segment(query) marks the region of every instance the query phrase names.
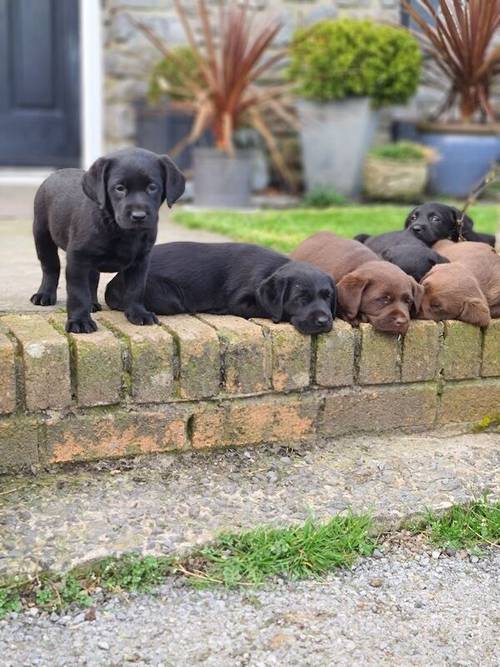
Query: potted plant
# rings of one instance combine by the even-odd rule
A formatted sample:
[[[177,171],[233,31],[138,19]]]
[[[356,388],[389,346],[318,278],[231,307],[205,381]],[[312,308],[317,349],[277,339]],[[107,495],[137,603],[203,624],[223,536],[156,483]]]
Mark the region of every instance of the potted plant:
[[[375,23],[371,20],[344,19],[322,20],[312,26],[296,30],[290,49],[291,61],[288,71],[289,78],[294,82],[299,99],[297,104],[301,123],[301,136],[307,189],[323,186],[333,187],[343,195],[351,196],[359,194],[362,183],[362,171],[365,155],[372,142],[377,124],[377,110],[384,105],[405,103],[418,87],[421,59],[417,41],[404,29]]]
[[[132,18],[131,19],[163,54],[163,59],[153,71],[152,88],[153,94],[161,92],[168,95],[170,107],[192,114],[193,119],[190,131],[184,139],[170,152],[174,155],[188,145],[194,144],[209,129],[215,146],[194,147],[194,193],[196,205],[215,207],[243,207],[249,205],[252,177],[252,165],[256,162],[255,150],[237,148],[238,132],[244,128],[252,128],[261,136],[277,168],[285,179],[292,180],[270,126],[270,119],[274,117],[295,126],[290,100],[287,96],[287,86],[282,84],[261,85],[257,82],[270,73],[276,79],[276,68],[286,55],[284,50],[268,52],[282,26],[281,21],[261,14],[257,17],[247,4],[221,3],[215,16],[209,10],[206,0],[197,2],[197,19],[201,31],[202,43],[197,39],[187,11],[179,0],[173,0],[188,40],[187,46],[169,49],[148,27]]]
[[[428,176],[428,165],[437,159],[435,151],[428,147],[416,143],[403,141],[378,146],[370,150],[365,161],[363,174],[364,192],[369,199],[395,201],[419,201],[423,196]]]
[[[500,26],[500,0],[471,0],[467,2],[439,0],[436,8],[429,0],[420,0],[418,7],[402,0],[402,5],[420,30],[416,33],[425,56],[424,67],[425,82],[445,91],[444,102],[428,122],[419,124],[420,141],[436,149],[442,158],[430,168],[430,188],[436,194],[465,197],[490,168],[491,164],[500,158],[500,125],[495,115],[490,97],[494,82],[500,74],[500,46],[495,45],[495,36]]]

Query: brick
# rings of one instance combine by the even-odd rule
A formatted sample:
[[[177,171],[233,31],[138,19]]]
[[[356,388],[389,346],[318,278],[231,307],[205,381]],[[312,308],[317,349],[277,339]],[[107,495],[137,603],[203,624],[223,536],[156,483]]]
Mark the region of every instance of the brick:
[[[37,422],[34,418],[22,415],[0,418],[0,474],[16,471],[21,469],[27,466],[39,464],[38,445],[38,426]]]
[[[478,377],[480,372],[481,360],[481,343],[482,333],[480,328],[468,323],[455,320],[450,320],[444,322],[444,341],[441,359],[441,363],[444,379],[462,379]]]
[[[184,448],[186,444],[186,426],[189,413],[181,406],[171,406],[158,412],[150,411],[133,412],[117,411],[109,412],[99,411],[95,414],[84,414],[74,415],[63,418],[56,416],[46,422],[47,435],[46,450],[43,454],[44,462],[51,463],[71,462],[146,454]]]
[[[487,379],[445,383],[438,413],[438,422],[442,424],[458,422],[463,423],[474,421],[479,421],[485,417],[498,417],[500,413],[500,380]]]
[[[404,337],[401,370],[401,382],[409,382],[426,381],[435,379],[439,371],[438,361],[443,329],[441,323],[422,320],[415,320],[410,322],[409,330]]]
[[[317,337],[316,360],[316,375],[315,380],[318,385],[326,387],[336,387],[352,385],[354,381],[354,363],[357,332],[349,323],[336,319],[333,325],[332,331],[327,334],[322,334]]]
[[[283,323],[274,324],[271,320],[256,318],[254,321],[263,328],[265,335],[271,340],[271,358],[272,388],[277,391],[285,391],[307,387],[310,381],[311,343],[311,337],[300,333],[291,324]]]
[[[16,408],[16,380],[15,357],[15,349],[11,340],[5,335],[0,332],[0,414],[4,414],[14,412]]]
[[[123,313],[112,311],[104,311],[96,315],[96,319],[124,340],[128,348],[130,368],[130,378],[131,382],[130,391],[133,401],[137,403],[159,403],[168,401],[175,397],[175,344],[173,338],[166,330],[159,326],[137,326],[127,321]]]
[[[262,329],[254,323],[238,317],[228,316],[202,315],[200,319],[215,328],[221,344],[224,373],[224,388],[227,393],[238,394],[258,393],[270,389],[269,353],[266,349],[266,342]]]
[[[481,374],[484,377],[500,377],[500,319],[493,319],[489,327],[485,330],[484,335]]]
[[[24,385],[27,410],[33,410],[51,408],[62,408],[68,406],[71,402],[69,351],[68,341],[64,335],[56,331],[45,318],[39,315],[16,315],[12,314],[0,318],[1,323],[11,331],[18,341],[21,348],[24,373]]]
[[[398,365],[399,353],[398,336],[381,332],[376,330],[369,324],[360,324],[361,346],[359,361],[359,373],[358,380],[360,384],[381,384],[397,382],[400,376]]]
[[[189,398],[194,399],[214,396],[218,394],[220,386],[220,348],[217,334],[211,326],[190,315],[176,315],[159,318],[161,322],[173,336],[177,345],[179,360],[179,392],[180,398]]]
[[[437,402],[437,389],[434,383],[400,385],[395,387],[378,387],[342,390],[326,397],[323,423],[321,429],[323,436],[330,437],[359,432],[379,432],[399,428],[429,428],[434,426]]]
[[[119,340],[99,322],[97,331],[91,334],[68,334],[70,341],[70,351],[72,358],[72,368],[74,388],[78,405],[84,407],[114,404],[119,402],[123,370],[121,348]],[[64,326],[66,316],[58,313],[50,316],[50,320],[58,326]]]
[[[321,400],[320,396],[268,396],[227,402],[217,406],[209,406],[205,410],[197,411],[192,420],[192,446],[197,449],[224,446],[235,446],[264,443],[297,442],[309,440],[315,436],[318,412]]]

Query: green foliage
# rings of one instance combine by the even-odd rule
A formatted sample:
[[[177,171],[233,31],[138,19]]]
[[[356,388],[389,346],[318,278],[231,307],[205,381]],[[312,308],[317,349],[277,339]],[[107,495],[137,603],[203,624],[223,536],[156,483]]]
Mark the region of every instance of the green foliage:
[[[334,206],[342,206],[347,204],[347,201],[345,197],[331,188],[319,186],[304,195],[302,202],[304,206],[312,208],[326,208]]]
[[[372,148],[369,152],[369,155],[381,159],[393,160],[398,161],[405,162],[426,161],[426,152],[425,148],[415,143],[402,141],[400,142],[386,144]]]
[[[172,56],[164,58],[157,63],[152,70],[149,82],[148,98],[152,104],[156,104],[165,94],[171,99],[177,101],[194,100],[194,95],[189,86],[189,81],[195,82],[199,85],[201,78],[198,61],[194,52],[189,46],[180,46],[172,49]]]
[[[283,528],[270,528],[264,527],[242,533],[229,533],[220,535],[215,544],[202,550],[199,555],[205,563],[205,578],[196,579],[195,583],[203,585],[220,582],[229,587],[245,584],[259,585],[270,576],[283,575],[293,579],[322,575],[335,568],[350,566],[359,555],[370,556],[375,546],[375,541],[368,535],[372,525],[370,517],[362,515],[356,516],[351,514],[346,516],[338,516],[323,524],[308,520],[302,525]]]
[[[21,609],[21,602],[20,597],[18,591],[14,590],[9,590],[0,590],[0,620],[8,614],[12,612],[19,612]]]
[[[426,532],[434,544],[441,547],[464,548],[471,548],[486,544],[500,544],[500,501],[490,503],[486,497],[463,506],[457,505],[452,507],[443,514],[439,515],[429,511],[423,521],[419,524],[417,532]]]
[[[88,594],[83,585],[75,576],[70,574],[59,580],[44,579],[39,586],[33,590],[36,606],[51,611],[62,611],[71,605],[75,605],[79,607],[88,607],[92,605],[93,601],[92,597]]]
[[[121,557],[104,559],[100,564],[96,574],[101,586],[110,590],[148,591],[154,586],[160,584],[171,568],[171,559],[163,557],[147,556],[143,557],[137,554],[129,554]]]
[[[323,20],[310,27],[297,29],[291,45],[291,63],[288,70],[288,77],[297,83],[297,93],[304,98],[322,102],[352,97],[369,96],[377,107],[393,104],[404,104],[415,93],[419,80],[421,64],[421,53],[418,43],[407,30],[366,20],[344,19]]]
[[[487,416],[483,417],[480,421],[473,425],[472,430],[475,432],[482,432],[488,429],[493,428],[500,428],[500,413],[499,415]]]
[[[268,210],[244,213],[231,211],[189,211],[179,210],[174,213],[173,219],[184,226],[194,229],[201,229],[226,235],[236,241],[259,244],[285,253],[290,252],[307,237],[319,231],[328,230],[345,237],[352,238],[359,233],[375,235],[402,229],[410,208],[406,205],[381,205],[353,206],[350,205],[319,210],[302,208],[283,210]],[[494,233],[496,228],[497,206],[479,204],[471,208],[470,214],[478,231]]]

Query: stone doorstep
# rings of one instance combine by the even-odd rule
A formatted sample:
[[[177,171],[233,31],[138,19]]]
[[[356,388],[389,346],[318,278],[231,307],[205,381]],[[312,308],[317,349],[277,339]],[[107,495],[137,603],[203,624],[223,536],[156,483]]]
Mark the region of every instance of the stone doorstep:
[[[64,334],[64,315],[0,315],[0,470],[15,470],[27,465],[96,459],[165,451],[280,442],[286,444],[352,433],[385,431],[396,429],[428,429],[437,424],[471,422],[500,414],[500,320],[495,320],[485,332],[458,321],[440,323],[413,321],[404,339],[385,335],[364,324],[357,330],[338,320],[329,334],[312,337],[300,335],[292,326],[261,319],[250,321],[230,316],[184,315],[162,318],[160,327],[136,327],[127,322],[122,313],[105,311],[97,314],[98,332],[91,335]]]

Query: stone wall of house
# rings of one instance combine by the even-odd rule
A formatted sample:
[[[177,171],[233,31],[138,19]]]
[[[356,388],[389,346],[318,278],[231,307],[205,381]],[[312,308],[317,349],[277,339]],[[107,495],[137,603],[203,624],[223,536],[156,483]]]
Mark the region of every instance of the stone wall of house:
[[[159,53],[129,21],[128,14],[149,26],[170,45],[185,42],[183,29],[172,0],[103,0],[104,13],[105,69],[106,145],[108,151],[135,143],[136,135],[136,103],[145,99],[151,66],[160,58]],[[261,9],[277,12],[283,17],[285,25],[277,41],[282,45],[288,42],[296,26],[322,18],[347,15],[357,17],[368,17],[399,24],[400,17],[399,0],[254,0],[254,5]],[[182,5],[191,10],[195,8],[196,0],[182,0]]]

